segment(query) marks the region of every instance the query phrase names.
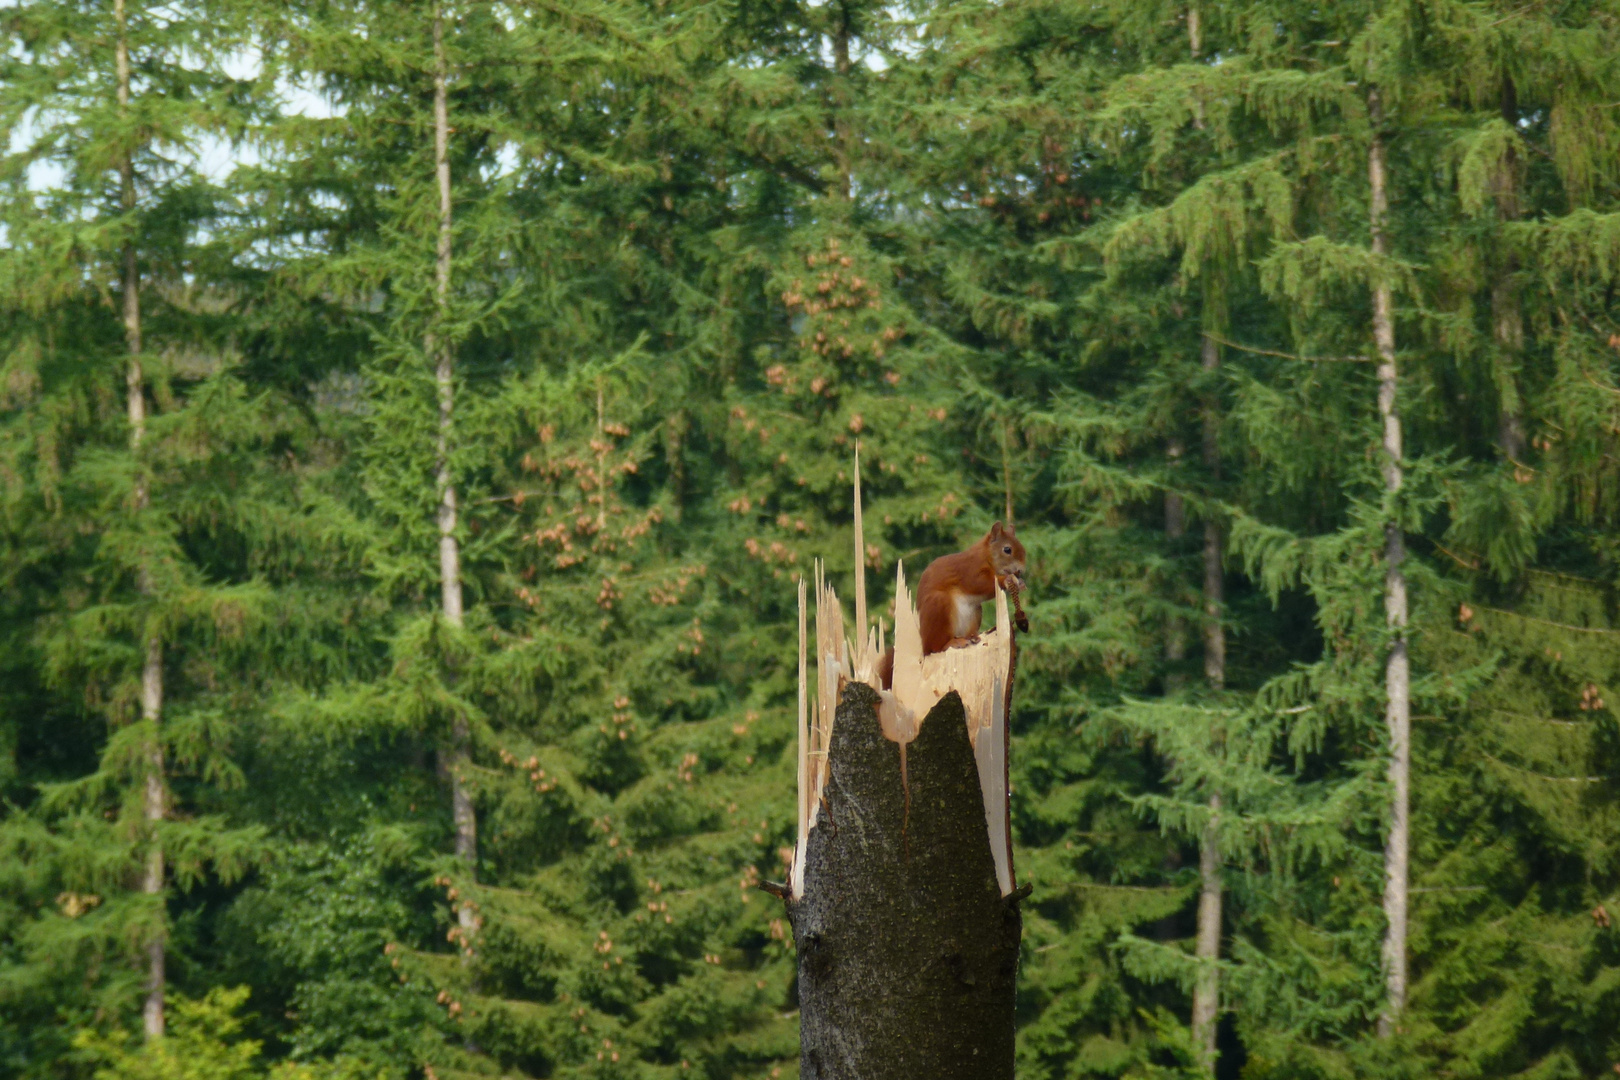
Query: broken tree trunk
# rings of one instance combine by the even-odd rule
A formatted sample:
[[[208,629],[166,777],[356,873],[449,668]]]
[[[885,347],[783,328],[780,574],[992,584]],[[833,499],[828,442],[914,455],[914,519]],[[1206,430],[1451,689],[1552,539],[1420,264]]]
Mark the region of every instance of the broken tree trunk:
[[[951,692],[931,711],[907,749],[907,779],[902,783],[899,749],[882,731],[879,694],[862,682],[850,682],[840,700],[828,755],[829,773],[817,824],[807,839],[804,894],[787,902],[798,954],[802,1078],[816,1080],[918,1076],[1011,1079],[1013,1071],[1015,989],[1021,924],[1015,896],[1000,894],[981,800],[979,776],[960,696]]]
[[[1014,1010],[1021,922],[1011,860],[1007,797],[1007,714],[1015,652],[1006,594],[997,593],[997,626],[971,644],[926,657],[902,567],[897,573],[893,690],[882,690],[876,674],[882,642],[857,621],[857,641],[845,640],[842,609],[816,566],[815,705],[809,701],[804,582],[800,586],[800,745],[799,838],[789,885],[781,888],[798,953],[803,1080],[881,1080],[905,1076],[947,1076],[964,1080],[1012,1080],[1014,1068]],[[857,527],[856,551],[865,550]]]

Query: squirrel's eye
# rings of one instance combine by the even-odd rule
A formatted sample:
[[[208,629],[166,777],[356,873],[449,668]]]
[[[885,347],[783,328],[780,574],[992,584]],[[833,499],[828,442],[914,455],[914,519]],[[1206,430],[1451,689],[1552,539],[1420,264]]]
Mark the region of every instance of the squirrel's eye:
[[[1004,554],[1012,554],[1012,548],[1008,545],[1003,548]]]

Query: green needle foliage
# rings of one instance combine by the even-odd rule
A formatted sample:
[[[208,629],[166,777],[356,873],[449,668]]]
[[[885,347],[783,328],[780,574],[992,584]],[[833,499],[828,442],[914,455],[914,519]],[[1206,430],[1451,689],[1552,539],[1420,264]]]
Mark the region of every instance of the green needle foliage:
[[[1013,726],[1013,824],[1026,902],[1017,1066],[1021,1077],[1596,1077],[1620,1066],[1620,728],[1616,728],[1620,478],[1620,8],[1608,0],[1550,5],[1410,0],[1317,4],[609,0],[481,3],[28,0],[0,12],[0,1074],[31,1078],[796,1077],[796,961],[778,902],[755,886],[784,878],[794,838],[796,581],[820,559],[846,603],[863,562],[874,616],[892,624],[891,584],[1010,517],[1032,557]],[[1391,1014],[1382,959],[1389,810],[1387,529],[1405,540],[1413,717],[1407,1001]],[[1194,952],[1203,850],[1224,893],[1217,959]],[[1392,386],[1405,437],[1400,491],[1387,489],[1379,394]],[[440,512],[450,488],[464,616],[446,614]],[[142,1034],[154,942],[166,960],[166,1035]],[[1398,378],[1380,386],[1373,312],[1388,285]],[[1191,1006],[1212,970],[1220,986],[1213,1063]],[[1389,210],[1376,247],[1368,153],[1384,147]],[[851,478],[860,449],[867,550],[853,550]],[[440,203],[435,83],[442,73],[448,203]],[[156,642],[162,707],[142,708]],[[130,92],[120,104],[120,17]]]

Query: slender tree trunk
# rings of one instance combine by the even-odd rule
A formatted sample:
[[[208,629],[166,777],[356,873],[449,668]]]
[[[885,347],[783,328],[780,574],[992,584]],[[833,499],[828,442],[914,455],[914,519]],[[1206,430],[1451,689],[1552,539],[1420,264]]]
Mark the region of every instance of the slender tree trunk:
[[[1216,1060],[1219,1007],[1219,972],[1214,963],[1220,959],[1223,902],[1222,860],[1218,838],[1218,827],[1222,801],[1218,791],[1209,796],[1210,819],[1200,846],[1200,888],[1195,945],[1196,958],[1207,965],[1199,971],[1194,987],[1192,1009],[1192,1033],[1206,1072],[1213,1072]]]
[[[451,281],[452,227],[451,179],[448,158],[447,72],[443,36],[443,12],[436,5],[433,24],[434,68],[434,91],[433,114],[435,149],[435,168],[439,205],[435,276],[436,309],[435,331],[428,335],[428,351],[435,364],[439,417],[436,451],[437,486],[440,498],[439,523],[442,608],[448,622],[460,626],[463,618],[463,602],[459,561],[459,546],[455,534],[458,513],[457,496],[451,472],[450,451],[454,414],[454,364],[452,348],[441,332],[447,314]]]
[[[166,791],[164,757],[158,734],[161,724],[163,692],[163,647],[160,639],[154,634],[148,637],[143,667],[141,696],[143,721],[148,724],[153,736],[146,747],[147,769],[143,792],[144,814],[152,833],[142,884],[143,894],[162,897],[165,883],[165,853],[156,831],[166,812]],[[165,1034],[166,931],[161,929],[147,944],[146,996],[143,1011],[143,1026],[147,1039],[159,1039]]]
[[[1218,831],[1222,802],[1219,790],[1209,794],[1210,818],[1200,845],[1200,890],[1195,947],[1195,956],[1206,964],[1195,982],[1192,1007],[1192,1025],[1195,1044],[1201,1049],[1205,1070],[1214,1071],[1219,1008],[1219,972],[1215,964],[1220,956],[1224,884]],[[1204,524],[1203,636],[1205,677],[1212,691],[1225,688],[1226,652],[1222,611],[1224,604],[1224,534],[1221,524],[1207,511]],[[1220,476],[1218,403],[1212,394],[1203,404],[1202,458],[1207,472],[1214,480]],[[1201,364],[1205,371],[1212,374],[1220,363],[1219,349],[1214,340],[1205,334],[1201,344]],[[1189,13],[1189,25],[1196,27],[1196,8]]]
[[[1167,443],[1166,454],[1172,478],[1172,489],[1166,493],[1164,503],[1164,525],[1166,537],[1174,550],[1186,534],[1186,510],[1184,497],[1176,490],[1182,481],[1175,479],[1180,472],[1186,449],[1180,437],[1173,437]],[[1174,694],[1184,688],[1187,674],[1182,669],[1187,657],[1188,643],[1188,622],[1178,613],[1170,615],[1166,625],[1165,658],[1169,670],[1165,679],[1165,692]],[[1193,1022],[1195,1038],[1198,1034],[1205,979],[1200,978],[1194,993]],[[1155,936],[1167,940],[1175,936],[1176,917],[1172,916],[1159,921],[1155,928]],[[1163,868],[1168,876],[1179,870],[1181,863],[1180,851],[1174,850],[1164,858]],[[1200,951],[1203,947],[1205,907],[1201,898],[1198,914],[1198,939]],[[1200,857],[1201,877],[1207,884],[1208,876],[1204,871],[1207,851],[1201,847]],[[1179,579],[1175,586],[1175,602],[1180,604],[1182,591]],[[1189,13],[1189,23],[1196,25],[1196,12]],[[1218,916],[1215,942],[1218,948]]]
[[[847,203],[852,197],[853,189],[851,155],[851,137],[847,115],[850,105],[848,80],[851,67],[849,13],[846,3],[839,2],[836,28],[832,43],[837,86],[833,98],[833,128],[835,139],[834,155],[836,159],[838,176],[836,195]]]
[[[1171,478],[1172,490],[1166,492],[1164,502],[1164,527],[1166,538],[1173,550],[1186,533],[1185,501],[1176,489],[1185,448],[1179,437],[1172,437],[1167,444],[1166,452]],[[1166,692],[1176,692],[1185,683],[1185,675],[1181,668],[1187,658],[1187,621],[1179,614],[1171,614],[1166,624],[1165,657],[1168,670],[1165,681]],[[1182,585],[1177,574],[1174,590],[1174,600],[1179,606],[1182,598]]]
[[[454,418],[454,354],[444,326],[448,313],[451,282],[452,226],[451,177],[448,156],[447,64],[445,50],[442,6],[435,5],[433,23],[434,71],[433,111],[435,164],[439,209],[435,275],[436,308],[435,330],[427,335],[427,353],[434,360],[439,410],[436,455],[442,610],[446,622],[455,627],[462,627],[464,615],[459,546],[455,533],[459,506],[450,463]],[[476,878],[477,844],[476,812],[467,782],[469,729],[465,717],[455,718],[445,763],[451,787],[456,857],[463,862],[469,879]],[[470,905],[463,903],[457,911],[465,948],[477,926],[477,915]]]
[[[1522,401],[1519,395],[1514,362],[1523,342],[1523,316],[1513,276],[1517,268],[1510,256],[1505,256],[1493,285],[1491,294],[1493,334],[1499,353],[1498,391],[1500,399],[1498,426],[1498,444],[1508,461],[1521,462],[1526,448]]]
[[[1518,266],[1511,252],[1503,250],[1499,253],[1491,294],[1493,335],[1498,351],[1498,391],[1499,395],[1498,444],[1508,461],[1517,462],[1523,458],[1526,443],[1522,403],[1518,388],[1516,361],[1523,344],[1523,316],[1515,276]],[[1497,178],[1495,202],[1500,219],[1505,222],[1515,220],[1519,215],[1517,164],[1510,150],[1504,174]],[[1504,77],[1500,101],[1501,116],[1510,126],[1518,123],[1516,88],[1511,77]]]
[[[1392,520],[1385,525],[1385,605],[1387,622],[1395,637],[1386,664],[1386,721],[1391,755],[1388,770],[1391,802],[1389,830],[1385,853],[1385,886],[1383,903],[1387,926],[1382,952],[1386,981],[1386,1007],[1377,1024],[1381,1037],[1393,1034],[1404,1007],[1407,989],[1407,959],[1406,952],[1409,864],[1410,678],[1406,633],[1408,617],[1404,538],[1398,522]],[[1373,287],[1373,329],[1378,358],[1378,405],[1383,424],[1383,472],[1386,490],[1392,495],[1402,487],[1403,434],[1397,406],[1398,378],[1392,308],[1392,285],[1381,271]],[[1376,89],[1369,94],[1369,110],[1374,129],[1368,156],[1372,250],[1377,257],[1387,255],[1387,180],[1380,100]]]
[[[155,631],[147,630],[141,680],[141,717],[150,734],[144,750],[146,769],[143,785],[143,812],[151,838],[140,888],[147,895],[162,897],[165,881],[165,854],[157,831],[166,814],[165,764],[160,735],[163,698],[163,643]],[[131,453],[139,453],[146,427],[140,287],[136,251],[132,238],[122,243],[122,313],[128,358],[126,369],[126,398]],[[161,927],[146,945],[147,974],[143,1018],[144,1033],[149,1040],[161,1038],[165,1032],[166,934]],[[131,84],[125,0],[115,0],[117,99],[121,116],[128,118]],[[121,207],[131,219],[137,206],[132,151],[126,150],[119,160]],[[132,509],[139,515],[149,504],[149,484],[137,461]],[[138,589],[148,597],[154,589],[150,568],[143,565],[138,572]]]
[[[1224,601],[1224,534],[1222,526],[1212,513],[1206,512],[1204,524],[1204,579],[1203,583],[1204,623],[1204,667],[1206,679],[1214,690],[1224,688],[1226,669],[1226,647],[1222,617]],[[1221,472],[1219,445],[1219,403],[1212,389],[1202,406],[1202,460],[1211,480],[1219,480]],[[1206,374],[1213,376],[1220,364],[1219,346],[1207,333],[1201,340],[1201,365]]]
[[[1185,446],[1180,436],[1172,436],[1165,447],[1170,478],[1164,501],[1164,530],[1171,553],[1176,553],[1186,532],[1186,514],[1185,501],[1179,490],[1185,479],[1181,477]],[[1176,610],[1167,619],[1165,630],[1165,658],[1167,671],[1164,681],[1165,694],[1175,694],[1184,689],[1187,680],[1184,668],[1188,646],[1187,620]],[[1179,936],[1179,917],[1173,913],[1156,922],[1153,933],[1156,940],[1171,941]],[[1172,847],[1164,856],[1161,867],[1166,877],[1171,878],[1180,870],[1182,863],[1180,848]],[[1171,599],[1178,608],[1183,599],[1183,583],[1177,573],[1171,580]]]
[[[1206,1072],[1213,1073],[1217,1057],[1217,1041],[1220,994],[1219,969],[1224,892],[1219,834],[1222,801],[1220,791],[1212,791],[1208,798],[1210,817],[1200,844],[1200,889],[1194,954],[1203,965],[1194,984],[1192,1008],[1192,1034]],[[1220,522],[1206,511],[1203,549],[1204,667],[1206,680],[1212,690],[1224,689],[1226,669],[1226,647],[1222,617],[1224,602],[1224,533]],[[1212,392],[1202,405],[1202,460],[1210,479],[1220,478],[1218,403]],[[1190,53],[1195,60],[1202,52],[1201,12],[1195,5],[1186,11]],[[1220,363],[1219,346],[1208,334],[1202,336],[1200,362],[1207,375],[1213,375]],[[1194,121],[1199,130],[1204,127],[1201,111]]]

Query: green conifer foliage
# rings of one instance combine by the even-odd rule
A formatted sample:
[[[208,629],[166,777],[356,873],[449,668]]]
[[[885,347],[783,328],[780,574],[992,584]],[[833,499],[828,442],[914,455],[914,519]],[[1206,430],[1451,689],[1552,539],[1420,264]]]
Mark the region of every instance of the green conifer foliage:
[[[821,557],[845,601],[862,566],[878,621],[893,579],[1011,519],[1032,556],[1014,719],[1013,809],[1027,933],[1018,1010],[1020,1076],[1606,1076],[1620,1056],[1614,649],[1620,323],[1616,318],[1620,14],[1609,0],[1553,5],[1364,0],[1343,4],[843,2],[473,3],[31,0],[0,15],[0,645],[0,1073],[29,1077],[792,1077],[796,1063],[794,960],[778,907],[756,884],[784,876],[793,831],[794,581]],[[1390,656],[1404,639],[1411,658],[1411,818],[1405,1001],[1389,980]],[[164,1039],[144,1039],[154,955],[172,989]],[[1386,613],[1392,539],[1406,547],[1407,626]],[[850,481],[860,447],[868,549],[852,550]],[[1385,211],[1368,167],[1382,152]]]
[[[338,703],[362,738],[375,738],[397,724],[432,743],[450,791],[452,839],[461,878],[476,882],[479,864],[472,756],[485,730],[487,704],[471,680],[473,666],[489,651],[490,641],[467,626],[489,630],[489,612],[478,607],[483,591],[476,516],[469,522],[462,507],[480,496],[479,472],[499,450],[470,438],[480,419],[499,418],[501,341],[488,338],[513,298],[510,171],[497,157],[511,145],[466,87],[470,71],[502,84],[510,28],[486,10],[319,6],[287,8],[271,21],[289,40],[276,68],[287,83],[316,87],[334,116],[281,124],[273,150],[273,168],[259,181],[264,200],[302,210],[287,220],[272,252],[290,275],[339,298],[373,342],[359,371],[359,491],[350,490],[354,511],[372,529],[369,568],[386,594],[404,604],[390,633],[393,671],[378,681],[344,691]],[[344,238],[346,255],[333,267],[296,246],[313,229]],[[468,914],[457,928],[468,946],[477,928]],[[426,611],[410,603],[438,594]]]
[[[118,4],[26,4],[7,12],[6,104],[5,229],[7,416],[7,550],[17,555],[18,615],[28,620],[22,686],[41,711],[21,728],[27,739],[31,725],[69,715],[86,737],[81,750],[19,794],[32,805],[8,817],[8,995],[25,1017],[7,1052],[24,1075],[50,1069],[75,1023],[121,1023],[136,991],[143,988],[146,1035],[162,1036],[171,928],[167,903],[212,875],[235,876],[258,855],[259,829],[213,815],[217,794],[243,782],[229,756],[236,709],[270,640],[276,600],[252,558],[272,538],[267,507],[285,493],[267,449],[295,429],[239,378],[222,271],[223,196],[199,168],[202,129],[227,136],[253,114],[252,88],[223,75],[222,63],[235,44],[233,21],[208,6]]]
[[[1494,676],[1450,717],[1425,722],[1425,728],[1444,725],[1445,735],[1424,740],[1435,780],[1419,801],[1427,827],[1415,850],[1428,869],[1417,889],[1417,911],[1426,930],[1417,947],[1427,971],[1413,987],[1419,1039],[1434,1059],[1478,1076],[1527,1071],[1577,1074],[1600,1071],[1616,1052],[1612,1025],[1588,1021],[1615,1015],[1618,958],[1609,932],[1617,893],[1614,723],[1607,699],[1612,673],[1612,597],[1603,583],[1548,571],[1530,571],[1509,603],[1461,602],[1451,625],[1435,628],[1431,647],[1444,670],[1487,664]]]
[[[1356,530],[1368,530],[1378,519],[1368,508],[1358,511],[1339,538],[1325,538],[1327,546],[1300,562],[1309,547],[1294,548],[1277,536],[1265,538],[1265,530],[1245,526],[1251,568],[1276,587],[1290,579],[1292,572],[1304,571],[1304,580],[1315,580],[1312,588],[1329,641],[1338,660],[1318,671],[1331,680],[1317,684],[1319,693],[1326,691],[1330,699],[1348,694],[1337,708],[1341,722],[1356,724],[1355,713],[1370,708],[1373,702],[1364,698],[1365,704],[1349,713],[1341,709],[1366,692],[1351,689],[1373,683],[1374,675],[1367,665],[1377,654],[1368,655],[1366,646],[1350,646],[1357,635],[1375,634],[1366,640],[1375,650],[1377,639],[1367,608],[1353,598],[1373,585],[1373,579],[1364,571],[1344,577],[1331,568],[1348,556],[1351,568],[1360,563],[1369,571],[1374,568],[1366,563],[1374,537],[1364,532],[1364,540],[1354,540]],[[1477,53],[1447,54],[1440,42],[1490,40],[1489,27],[1472,21],[1476,14],[1458,9],[1433,14],[1432,23],[1415,18],[1409,9],[1396,7],[1380,13],[1359,38],[1354,23],[1344,26],[1341,35],[1322,34],[1325,39],[1346,43],[1366,51],[1349,53],[1352,57],[1369,58],[1381,77],[1405,83],[1398,89],[1404,109],[1411,110],[1389,129],[1404,147],[1401,167],[1409,168],[1429,154],[1437,156],[1448,152],[1432,141],[1432,129],[1425,126],[1423,109],[1435,108],[1433,95],[1438,85],[1454,79],[1460,84],[1464,77],[1455,73],[1467,70],[1477,84],[1479,57]],[[1354,283],[1359,257],[1353,249],[1319,236],[1277,246],[1262,264],[1264,285],[1294,303],[1294,331],[1299,353],[1327,350],[1305,348],[1312,343],[1311,327],[1318,333],[1333,325],[1334,313],[1331,307],[1322,316],[1313,309],[1336,297],[1340,304],[1351,300],[1351,293],[1318,291],[1336,278],[1344,285]],[[1436,237],[1424,215],[1425,207],[1415,178],[1395,190],[1396,245],[1406,244],[1409,250],[1431,250]],[[1437,711],[1456,707],[1457,695],[1480,676],[1480,669],[1454,665],[1448,667],[1445,683],[1421,682],[1414,689],[1421,697],[1425,695]],[[1427,281],[1413,276],[1401,288],[1409,306],[1405,317],[1419,332],[1431,329],[1448,331],[1457,322],[1425,309]],[[1407,488],[1419,494],[1419,500],[1404,509],[1386,507],[1381,513],[1396,513],[1408,532],[1424,531],[1424,506],[1435,507],[1438,489],[1431,487],[1423,495],[1424,469],[1434,467],[1419,464]],[[1450,481],[1447,486],[1455,505],[1467,507],[1474,491],[1487,498],[1504,488],[1499,480],[1487,479],[1477,486]],[[1502,330],[1502,287],[1498,281],[1494,340],[1485,339],[1498,354],[1506,346],[1519,347],[1518,330]],[[1273,1067],[1287,1068],[1307,1065],[1297,1045],[1282,1044],[1263,1052]],[[1412,377],[1420,387],[1444,376],[1445,362],[1440,356],[1420,356],[1422,361]],[[1278,468],[1294,467],[1301,461],[1300,446],[1313,444],[1292,439],[1269,453]],[[1488,430],[1510,443],[1522,420],[1516,415],[1505,419],[1500,414],[1488,418]],[[1454,409],[1447,409],[1443,436],[1439,428],[1419,430],[1435,441],[1454,437],[1458,422],[1468,422]],[[1500,528],[1493,528],[1494,551],[1506,552],[1523,543],[1514,536],[1515,521],[1511,518],[1502,522],[1510,530],[1503,536]],[[1305,173],[1301,180],[1289,179],[1289,186],[1302,193],[1322,181]],[[1205,211],[1186,216],[1185,221],[1201,226],[1220,219],[1218,214]],[[1352,339],[1339,337],[1332,350],[1342,354],[1357,351]],[[1440,583],[1419,568],[1418,587],[1438,590]],[[1239,398],[1239,416],[1250,423],[1263,417],[1246,413],[1246,393]],[[1350,837],[1367,827],[1351,818],[1341,819]],[[1316,219],[1317,228],[1343,227],[1326,214]],[[1291,1026],[1287,1018],[1272,1013],[1269,1024],[1273,1028]],[[1430,626],[1437,613],[1433,596],[1426,602]],[[1358,786],[1353,782],[1333,798],[1341,802]],[[1341,167],[1348,176],[1354,176],[1355,161],[1346,159]],[[1356,110],[1353,101],[1343,110],[1345,118],[1354,121]],[[1275,953],[1280,947],[1276,937],[1261,952]],[[1256,425],[1245,433],[1252,439],[1262,434],[1263,429]],[[1290,224],[1296,229],[1312,221],[1308,218],[1297,218]],[[1485,516],[1476,507],[1471,514],[1474,521],[1484,522]],[[1306,998],[1321,998],[1321,989],[1299,994]],[[1523,483],[1530,478],[1521,465],[1517,482]],[[1349,1027],[1338,1027],[1341,1036],[1355,1031],[1353,1022]],[[1434,258],[1430,264],[1444,266],[1446,258]],[[1329,925],[1339,919],[1324,911]],[[1284,691],[1289,684],[1278,682],[1275,691]],[[1345,875],[1334,874],[1335,889]],[[1263,1044],[1257,1038],[1250,1048],[1259,1050]],[[1318,922],[1323,916],[1306,916],[1307,921]],[[1317,739],[1332,729],[1318,729]],[[1430,411],[1421,415],[1427,419],[1437,416]],[[1234,62],[1231,67],[1241,73],[1241,65]],[[1444,201],[1445,192],[1431,197]],[[1267,59],[1274,62],[1279,56],[1274,52]],[[1352,553],[1358,548],[1364,553],[1358,556]],[[1301,732],[1309,737],[1309,725]],[[1407,50],[1396,54],[1397,45]],[[1531,38],[1545,40],[1541,33]],[[1260,1067],[1258,1059],[1250,1068]],[[1256,449],[1265,445],[1256,440]],[[1251,991],[1260,987],[1250,984]],[[1280,238],[1288,241],[1286,232]]]
[[[1219,387],[1203,370],[1199,332],[1205,317],[1219,320],[1245,285],[1245,267],[1231,246],[1180,265],[1157,246],[1125,241],[1139,207],[1165,203],[1192,182],[1211,154],[1200,113],[1184,111],[1185,145],[1173,148],[1138,121],[1126,135],[1106,112],[1111,95],[1165,101],[1164,84],[1146,85],[1151,74],[1185,82],[1195,50],[1184,7],[1027,5],[1001,12],[950,4],[930,26],[926,63],[917,70],[915,130],[932,140],[938,246],[930,259],[958,346],[972,351],[972,396],[981,424],[980,483],[1009,495],[1018,486],[1042,581],[1034,597],[1042,628],[1027,641],[1026,737],[1017,756],[1029,771],[1017,784],[1042,921],[1028,924],[1040,941],[1024,968],[1032,988],[1023,1041],[1023,1068],[1054,1076],[1076,1065],[1119,1073],[1151,1059],[1195,1067],[1196,1055],[1172,1016],[1185,1009],[1192,970],[1166,942],[1191,935],[1189,877],[1199,849],[1156,835],[1137,809],[1170,779],[1141,745],[1154,731],[1111,723],[1120,695],[1186,684],[1185,626],[1203,622],[1198,548],[1184,540],[1186,510],[1214,522],[1209,463],[1220,461],[1219,426],[1204,434],[1197,415]],[[1184,769],[1200,813],[1165,812],[1164,820],[1201,837],[1212,770],[1206,745]],[[1009,416],[1023,417],[1023,436],[996,453],[993,432]],[[1211,621],[1210,678],[1224,682],[1220,623]],[[1163,713],[1179,722],[1212,727],[1208,712],[1183,708]],[[1217,49],[1217,39],[1199,29],[1196,50]],[[1153,1001],[1150,1021],[1132,1002]],[[1222,297],[1200,315],[1205,293]]]
[[[779,876],[793,823],[787,722],[767,723],[756,705],[716,700],[714,689],[733,660],[716,640],[714,567],[678,559],[666,502],[636,489],[647,460],[658,448],[657,414],[645,407],[656,368],[561,384],[533,417],[535,436],[513,466],[501,510],[521,545],[502,602],[518,611],[502,649],[468,679],[489,690],[495,760],[479,780],[489,881],[476,887],[439,877],[451,907],[474,910],[480,930],[466,967],[441,954],[413,953],[405,965],[431,977],[446,1015],[485,1056],[530,1074],[589,1072],[593,1063],[701,1068],[720,1075],[782,1063],[796,1052],[795,1029],[778,1015],[793,971],[781,921],[755,886],[766,875]],[[786,668],[755,672],[749,702],[779,699],[788,689]],[[478,1061],[447,1045],[442,1068],[477,1070]]]

